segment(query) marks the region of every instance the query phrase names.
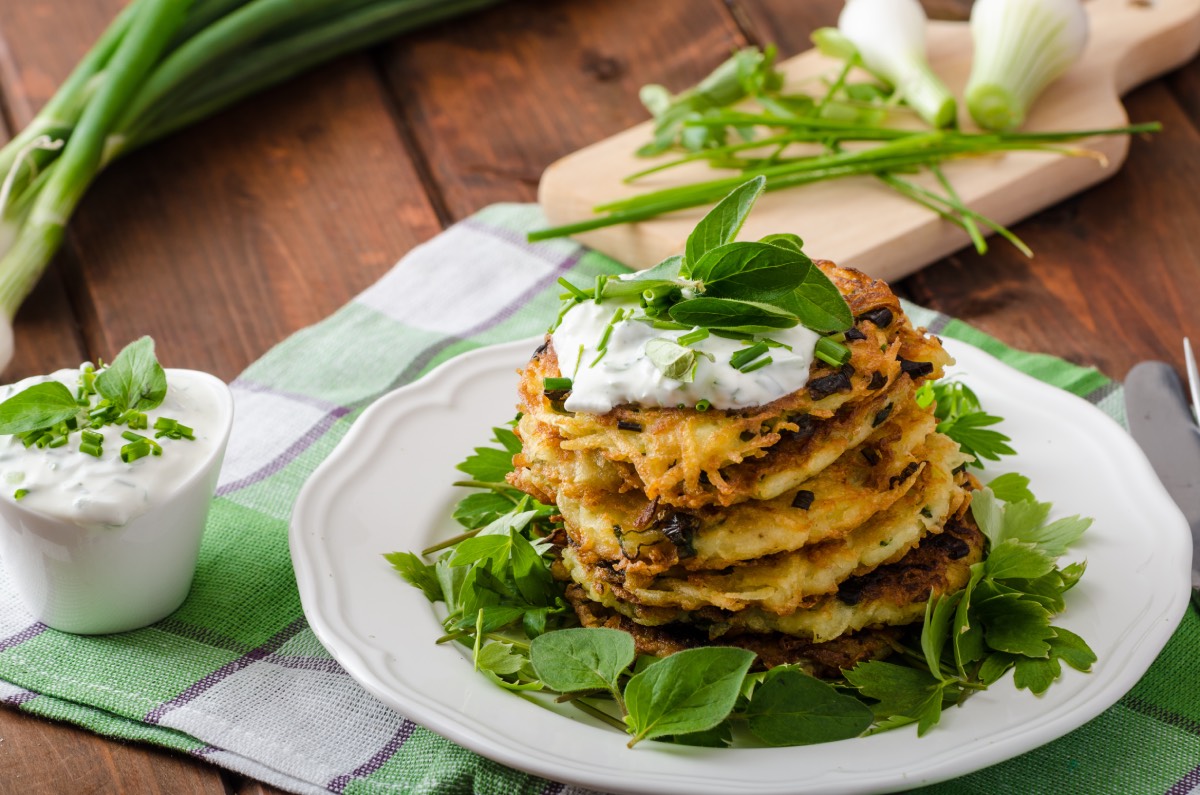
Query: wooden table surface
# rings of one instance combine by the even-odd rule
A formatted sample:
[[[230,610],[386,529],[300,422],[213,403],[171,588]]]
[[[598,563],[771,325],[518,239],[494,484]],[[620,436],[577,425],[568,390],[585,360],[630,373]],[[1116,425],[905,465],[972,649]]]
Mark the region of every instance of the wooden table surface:
[[[4,376],[7,381],[111,354],[140,334],[154,336],[162,362],[231,378],[285,336],[328,315],[372,282],[412,247],[492,201],[533,201],[539,174],[554,159],[644,119],[636,89],[653,80],[677,90],[694,83],[739,46],[774,41],[786,56],[807,48],[811,29],[834,22],[841,0],[516,0],[495,9],[396,40],[374,51],[341,59],[119,162],[98,180],[70,225],[68,243],[16,318],[16,357]],[[897,284],[899,293],[966,320],[1012,345],[1051,353],[1121,378],[1137,360],[1161,357],[1181,368],[1180,336],[1200,337],[1200,63],[1194,63],[1127,96],[1132,121],[1161,120],[1163,133],[1134,141],[1128,161],[1115,178],[1014,227],[1037,253],[1031,261],[999,242],[985,257],[962,251]],[[3,708],[0,712],[0,791],[34,792],[263,793],[275,790],[193,759],[145,746],[109,740]],[[122,4],[122,0],[5,0],[0,7],[0,135],[26,124]],[[964,18],[970,0],[926,0],[933,16]]]

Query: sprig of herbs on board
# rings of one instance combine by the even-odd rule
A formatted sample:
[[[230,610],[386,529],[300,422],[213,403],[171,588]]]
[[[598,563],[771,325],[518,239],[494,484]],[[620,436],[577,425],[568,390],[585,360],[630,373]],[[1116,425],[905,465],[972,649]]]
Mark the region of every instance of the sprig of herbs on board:
[[[653,140],[637,152],[645,157],[677,154],[627,177],[627,183],[692,162],[704,161],[714,168],[740,173],[648,192],[595,206],[595,218],[529,233],[530,241],[566,236],[615,225],[646,220],[668,213],[712,203],[748,177],[769,177],[768,191],[854,176],[872,176],[901,195],[965,230],[979,253],[988,250],[982,229],[992,230],[1030,257],[1031,250],[1007,228],[966,205],[942,171],[941,165],[952,160],[1013,151],[1035,151],[1098,157],[1095,153],[1069,144],[1097,136],[1158,132],[1162,126],[1157,122],[1109,129],[1046,132],[968,133],[952,129],[933,129],[914,123],[898,92],[863,69],[861,58],[850,42],[831,28],[814,33],[814,41],[823,53],[842,62],[835,76],[825,80],[823,92],[810,94],[788,91],[775,65],[775,47],[741,49],[694,88],[672,97],[662,86],[645,86],[640,96],[655,120]],[[913,181],[911,174],[930,173],[936,186]],[[758,109],[747,110],[730,106],[749,99]],[[852,79],[861,73],[869,79]],[[890,123],[899,114],[905,117]]]
[[[562,279],[558,280],[567,290],[559,320],[573,307],[585,301],[637,300],[641,311],[617,309],[609,328],[616,322],[645,322],[658,329],[690,332],[677,339],[652,339],[646,349],[647,357],[668,377],[691,382],[700,357],[706,355],[692,347],[710,334],[743,339],[748,349],[735,353],[730,363],[745,373],[769,363],[768,349],[780,344],[763,335],[800,325],[824,334],[817,344],[816,356],[836,367],[848,361],[851,352],[842,342],[842,333],[853,324],[851,310],[838,289],[802,250],[802,240],[793,234],[773,234],[753,243],[734,240],[767,183],[763,177],[756,177],[736,187],[703,217],[688,237],[683,254],[669,258],[624,280],[599,275],[590,291]],[[608,329],[598,345],[602,355],[608,338]],[[570,384],[559,384],[558,392]]]
[[[97,369],[88,363],[81,368],[75,393],[59,381],[50,380],[30,386],[0,403],[0,435],[15,435],[26,447],[55,448],[69,445],[73,433],[80,433],[79,451],[98,458],[103,455],[104,427],[124,426],[128,429],[120,434],[126,442],[120,449],[120,458],[127,463],[148,456],[162,455],[162,446],[155,440],[165,437],[173,439],[194,439],[194,430],[167,417],[159,417],[153,426],[154,439],[135,431],[149,429],[147,413],[161,405],[167,393],[167,376],[155,357],[154,341],[147,335],[125,347],[108,366]],[[29,493],[23,489],[17,492],[22,497]]]
[[[1087,672],[1096,658],[1084,640],[1051,622],[1064,607],[1064,595],[1085,572],[1083,562],[1059,567],[1057,560],[1092,522],[1076,516],[1049,522],[1050,504],[1036,501],[1023,475],[1003,474],[975,493],[971,510],[991,549],[985,560],[972,566],[969,584],[959,592],[929,598],[920,631],[915,630],[898,662],[864,661],[832,682],[816,679],[793,665],[752,672],[753,652],[731,647],[700,647],[660,658],[636,654],[631,636],[615,629],[580,628],[549,568],[554,559],[553,539],[561,530],[555,506],[541,504],[504,482],[521,443],[509,428],[495,428],[495,446],[478,448],[457,468],[471,478],[456,484],[482,489],[461,500],[453,514],[466,531],[419,554],[398,551],[385,556],[402,578],[448,609],[440,642],[457,642],[470,649],[476,670],[506,690],[545,692],[628,734],[630,747],[646,739],[713,747],[731,746],[734,727],[743,727],[765,745],[791,746],[840,740],[916,723],[921,736],[939,721],[943,710],[994,684],[1011,668],[1016,686],[1040,694],[1062,675],[1062,664]]]

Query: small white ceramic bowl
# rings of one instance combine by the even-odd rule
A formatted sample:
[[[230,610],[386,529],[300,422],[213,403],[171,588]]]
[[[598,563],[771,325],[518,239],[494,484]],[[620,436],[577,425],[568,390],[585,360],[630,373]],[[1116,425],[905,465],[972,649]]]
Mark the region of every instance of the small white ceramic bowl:
[[[207,436],[203,457],[170,494],[156,495],[147,510],[120,526],[84,525],[44,514],[11,499],[0,499],[0,551],[10,581],[35,618],[52,628],[78,634],[99,634],[120,632],[147,626],[174,612],[186,598],[194,575],[202,534],[232,425],[234,400],[226,384],[212,375],[197,371],[168,369],[168,384],[180,379],[215,402],[215,427],[196,428],[198,438]]]

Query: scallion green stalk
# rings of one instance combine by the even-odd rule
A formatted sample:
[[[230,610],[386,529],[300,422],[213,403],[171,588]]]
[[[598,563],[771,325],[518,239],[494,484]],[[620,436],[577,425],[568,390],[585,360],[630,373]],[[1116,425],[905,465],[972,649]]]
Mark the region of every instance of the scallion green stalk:
[[[0,150],[0,356],[1,369],[12,357],[12,318],[62,241],[66,224],[95,175],[117,157],[215,113],[233,103],[335,57],[377,43],[407,31],[498,2],[494,0],[131,0],[30,124]]]

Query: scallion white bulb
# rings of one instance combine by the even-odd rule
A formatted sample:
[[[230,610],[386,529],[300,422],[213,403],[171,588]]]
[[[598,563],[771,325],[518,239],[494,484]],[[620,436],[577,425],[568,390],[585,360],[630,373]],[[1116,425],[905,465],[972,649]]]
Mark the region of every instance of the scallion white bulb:
[[[838,29],[857,49],[866,68],[895,87],[907,104],[927,122],[936,127],[946,127],[956,119],[956,102],[943,83],[932,71],[927,61],[925,34],[927,19],[918,0],[848,0],[839,17]]]
[[[1083,53],[1088,39],[1088,17],[1081,0],[977,0],[972,10],[970,25],[975,47],[973,66],[964,97],[971,116],[980,127],[991,130],[1011,130],[1022,126],[1030,107],[1046,86],[1063,74]]]

